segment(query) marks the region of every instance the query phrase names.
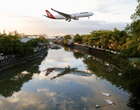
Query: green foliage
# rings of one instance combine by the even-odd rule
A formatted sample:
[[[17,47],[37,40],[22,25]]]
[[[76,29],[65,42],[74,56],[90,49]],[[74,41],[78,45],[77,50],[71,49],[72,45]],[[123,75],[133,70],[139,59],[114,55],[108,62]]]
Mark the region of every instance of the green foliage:
[[[131,34],[138,37],[140,36],[140,20],[136,20],[138,21],[133,21],[131,24],[126,27],[126,29],[129,33],[133,33]]]
[[[39,42],[43,42],[44,43],[48,41],[42,37],[40,38],[33,39],[27,42],[28,43],[23,43],[19,40],[21,39],[19,35],[17,34],[13,35],[9,34],[9,35],[4,34],[0,34],[0,53],[9,54],[13,54],[17,56],[25,56],[30,55],[34,53],[33,51],[36,46],[37,48],[37,46]]]
[[[123,50],[122,54],[126,56],[134,56],[139,57],[140,55],[140,37],[139,39],[140,35],[140,0],[136,0],[138,1],[138,6],[136,8],[135,12],[131,17],[132,21],[133,20],[131,24],[127,25],[126,30],[131,36],[132,37],[127,38],[126,43],[124,43],[122,47],[123,49]]]
[[[137,57],[140,56],[140,38],[135,36],[136,37],[128,35],[125,31],[121,31],[115,28],[113,31],[109,30],[106,30],[94,31],[87,35],[80,35],[78,34],[74,36],[74,42],[79,43],[85,44],[92,47],[99,47],[101,48],[113,50],[121,52],[121,55],[126,56],[135,57],[133,56]]]
[[[71,39],[71,36],[70,35],[66,35],[65,34],[64,39],[69,40],[67,39]]]
[[[140,40],[133,36],[134,37],[132,37],[128,39],[127,38],[126,44],[125,42],[122,46],[122,54],[125,56],[135,57],[139,57],[140,55]]]
[[[136,21],[139,19],[140,15],[140,0],[137,0],[138,4],[135,10],[135,13],[131,16],[131,20],[132,18],[135,22]]]
[[[65,45],[67,45],[70,39],[72,39],[71,35],[66,35],[62,38],[64,38],[63,43]]]
[[[122,45],[125,41],[127,36],[128,36],[126,32],[125,31],[121,31],[117,29],[112,30],[114,31],[106,30],[94,31],[87,35],[81,35],[83,36],[78,35],[78,34],[74,36],[74,42],[86,44],[90,46],[96,46],[101,47],[106,49],[119,50],[121,44]]]
[[[82,41],[82,36],[81,36],[78,34],[77,33],[74,37],[74,42],[81,43]]]
[[[126,28],[126,30],[132,34],[133,35],[139,37],[140,35],[140,0],[136,0],[138,1],[138,4],[136,8],[135,12],[131,17],[132,21],[133,20],[131,24],[129,24]]]
[[[17,43],[15,43],[19,41],[19,37],[12,35],[1,34],[0,37],[0,52],[6,53],[6,54],[14,52],[14,49],[16,48],[12,48],[16,46]]]

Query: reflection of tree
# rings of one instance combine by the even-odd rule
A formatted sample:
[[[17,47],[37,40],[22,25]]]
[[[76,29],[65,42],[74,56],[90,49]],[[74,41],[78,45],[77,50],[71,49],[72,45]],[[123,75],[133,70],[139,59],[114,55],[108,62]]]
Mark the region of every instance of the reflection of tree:
[[[35,73],[39,72],[38,69],[38,64],[39,66],[44,57],[41,58],[38,58],[38,59],[32,62],[28,62],[28,64],[23,64],[12,68],[4,71],[0,76],[0,93],[1,95],[6,97],[10,96],[15,92],[19,91],[24,83],[28,81],[32,78],[33,73]],[[26,71],[30,73],[28,74],[22,74],[21,72],[26,70]]]
[[[109,81],[114,85],[125,90],[126,90],[132,94],[129,100],[128,106],[135,109],[140,108],[140,93],[139,95],[140,87],[140,70],[129,65],[128,61],[124,59],[117,56],[109,55],[110,56],[104,55],[105,56],[98,54],[100,55],[95,54],[95,57],[87,57],[87,55],[85,54],[83,54],[84,63],[87,64],[88,69],[94,72],[97,76],[105,79]],[[121,73],[121,75],[118,74]],[[107,61],[107,65],[106,63]]]
[[[138,92],[139,90],[140,92],[140,84],[139,86],[140,82],[140,70],[136,69],[133,69],[135,68],[128,66],[130,67],[126,67],[128,68],[124,70],[121,70],[122,74],[122,76],[120,76],[118,75],[120,71],[120,70],[115,69],[117,68],[112,68],[112,71],[108,72],[109,71],[105,71],[109,68],[108,67],[98,62],[91,59],[92,58],[88,58],[83,61],[87,64],[89,70],[95,71],[94,72],[95,74],[100,77],[104,78],[112,83],[112,84],[124,89],[132,93],[132,95],[129,101],[130,101],[129,104],[130,107],[136,107],[136,105],[138,106],[139,101],[140,103],[140,96]],[[126,66],[125,64],[124,66]]]
[[[64,46],[64,50],[66,51],[70,51],[70,48],[68,48]]]
[[[73,54],[78,60],[78,58],[82,58],[83,56],[83,54],[79,52],[73,52]]]

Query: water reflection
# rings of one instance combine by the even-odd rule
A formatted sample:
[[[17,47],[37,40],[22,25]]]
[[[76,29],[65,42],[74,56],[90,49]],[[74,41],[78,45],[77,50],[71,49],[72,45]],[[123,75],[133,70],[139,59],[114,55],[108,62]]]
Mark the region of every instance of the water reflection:
[[[3,96],[8,97],[12,95],[13,95],[14,92],[16,92],[20,91],[23,84],[28,81],[32,78],[33,73],[37,73],[39,72],[38,67],[43,59],[43,58],[44,57],[40,58],[32,62],[30,62],[27,64],[22,64],[13,68],[11,68],[7,70],[0,72],[0,94]]]
[[[48,54],[42,62],[40,61],[36,63],[28,65],[20,66],[17,68],[10,70],[1,76],[0,81],[0,110],[6,109],[7,110],[68,110],[97,110],[96,105],[102,106],[98,109],[105,110],[131,110],[131,108],[136,109],[139,107],[139,100],[140,102],[138,91],[139,93],[139,84],[140,79],[139,74],[139,70],[130,66],[126,60],[116,57],[97,55],[94,56],[89,54],[83,53],[77,49],[71,50],[70,49],[64,50],[63,48],[58,50],[49,50]],[[102,95],[103,92],[111,94],[109,97]],[[105,103],[107,99],[112,101],[114,103],[112,104]]]
[[[72,74],[80,76],[90,76],[93,74],[88,74],[88,71],[84,72],[86,71],[81,71],[76,69],[78,68],[70,68],[70,66],[63,68],[49,68],[45,71],[45,73],[46,71],[45,76],[48,76],[50,74],[54,74],[51,72],[55,72],[59,73],[49,79],[53,80],[60,77],[68,74]]]
[[[105,79],[110,82],[114,85],[121,89],[128,91],[131,95],[127,104],[130,107],[134,109],[139,109],[140,107],[140,97],[139,93],[140,89],[140,70],[138,68],[132,67],[129,63],[129,61],[119,57],[111,55],[108,57],[106,56],[101,58],[100,56],[93,56],[85,55],[85,53],[81,53],[81,51],[75,50],[71,50],[74,52],[74,56],[77,58],[84,58],[83,62],[86,64],[87,64],[88,69],[94,72],[95,75],[103,79]]]

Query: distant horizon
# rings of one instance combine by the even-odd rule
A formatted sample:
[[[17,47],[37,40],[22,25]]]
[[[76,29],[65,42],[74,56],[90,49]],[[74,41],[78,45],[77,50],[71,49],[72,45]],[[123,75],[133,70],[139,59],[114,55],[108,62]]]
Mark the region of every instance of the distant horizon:
[[[73,28],[75,29],[69,29],[71,30],[65,29],[69,32],[65,32],[65,33],[61,31],[57,33],[58,32],[46,33],[42,33],[44,32],[40,33],[40,32],[36,33],[36,32],[34,33],[31,31],[26,32],[28,31],[21,31],[17,29],[15,30],[5,30],[7,29],[0,30],[0,33],[8,33],[6,34],[11,33],[16,31],[20,34],[31,35],[42,35],[44,34],[48,36],[49,37],[58,36],[62,36],[70,34],[69,35],[81,34],[79,35],[86,34],[87,34],[93,31],[102,30],[114,30],[112,29],[116,28],[120,30],[123,30],[126,26],[126,25],[130,23],[110,23],[102,22],[102,23],[100,22],[99,24],[95,21],[90,21],[91,24],[93,22],[93,23],[95,22],[98,24],[94,25],[93,26],[93,30],[90,24],[90,27],[88,28],[86,27],[82,29],[78,28],[77,29]],[[87,21],[78,21],[80,22],[87,23],[85,22]],[[61,30],[65,30],[64,28]],[[101,28],[99,27],[104,26]],[[79,31],[84,30],[81,32]],[[73,21],[76,22],[77,22],[77,21]],[[89,21],[87,22],[88,23],[89,23]]]

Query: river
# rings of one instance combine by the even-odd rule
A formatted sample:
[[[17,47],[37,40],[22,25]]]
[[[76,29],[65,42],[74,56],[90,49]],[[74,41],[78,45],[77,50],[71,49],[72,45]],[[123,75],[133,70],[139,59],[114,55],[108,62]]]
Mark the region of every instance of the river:
[[[97,110],[95,109],[104,110],[133,110],[139,108],[140,98],[139,92],[140,88],[140,79],[139,70],[136,69],[130,66],[124,64],[128,63],[122,63],[123,61],[119,59],[116,61],[105,57],[103,58],[96,55],[96,56],[81,52],[75,49],[71,50],[63,47],[60,49],[48,49],[48,55],[43,59],[38,59],[38,61],[30,62],[25,65],[20,65],[3,72],[1,72],[0,83],[0,110]]]

